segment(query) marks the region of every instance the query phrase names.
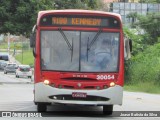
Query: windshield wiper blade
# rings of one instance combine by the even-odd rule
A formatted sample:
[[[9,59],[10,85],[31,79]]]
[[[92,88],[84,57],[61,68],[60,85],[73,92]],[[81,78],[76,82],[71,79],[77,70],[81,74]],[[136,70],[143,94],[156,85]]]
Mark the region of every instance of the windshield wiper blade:
[[[72,46],[71,57],[71,61],[72,63],[73,53],[73,44],[74,46],[73,41],[74,41],[72,37]]]
[[[60,27],[59,29],[58,29],[61,34],[63,37],[65,41],[68,46],[68,47],[71,52],[71,61],[72,63],[73,51],[73,37],[72,40],[72,46],[64,33]]]
[[[95,36],[94,37],[90,44],[89,43],[89,38],[88,36],[87,47],[87,62],[88,60],[88,53],[91,47],[95,42],[102,31],[102,29],[99,29],[99,30]]]
[[[59,29],[58,29],[61,34],[66,42],[70,50],[73,51],[73,49],[69,41],[64,33],[60,27]]]
[[[91,47],[95,42],[100,34],[101,34],[102,30],[103,29],[99,29],[99,30],[96,35],[95,35],[93,39],[89,45],[87,45],[87,50],[90,50]]]
[[[88,36],[87,45],[87,62],[88,60],[88,53],[89,49],[88,51],[89,42],[89,38]]]

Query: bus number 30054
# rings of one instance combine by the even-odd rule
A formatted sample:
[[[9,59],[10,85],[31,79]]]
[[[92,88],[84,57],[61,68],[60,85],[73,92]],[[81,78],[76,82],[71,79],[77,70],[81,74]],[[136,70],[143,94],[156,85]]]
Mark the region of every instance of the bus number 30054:
[[[97,75],[97,80],[113,80],[115,78],[114,75]]]

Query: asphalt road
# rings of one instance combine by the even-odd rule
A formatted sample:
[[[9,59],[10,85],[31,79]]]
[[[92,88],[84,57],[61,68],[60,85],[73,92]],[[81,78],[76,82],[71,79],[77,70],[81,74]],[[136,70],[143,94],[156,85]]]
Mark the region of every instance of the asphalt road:
[[[129,113],[126,111],[135,111],[135,112],[144,114],[144,112],[147,112],[147,114],[151,113],[155,111],[159,111],[158,114],[160,114],[160,95],[155,94],[151,94],[132,92],[126,92],[125,90],[123,98],[123,105],[121,106],[115,105],[114,107],[114,111],[112,116],[104,116],[102,113],[102,107],[92,106],[68,106],[60,105],[48,106],[48,111],[52,112],[53,113],[48,115],[50,116],[46,118],[51,120],[53,116],[56,119],[70,119],[68,120],[77,119],[97,119],[124,119],[124,117],[119,117],[115,115],[123,113]],[[33,100],[33,88],[34,86],[31,79],[25,78],[15,78],[15,74],[8,74],[6,75],[2,73],[4,72],[0,72],[0,111],[35,111],[36,113],[36,105],[34,105]],[[147,119],[156,119],[158,120],[160,117],[154,117],[157,115],[151,114],[154,116],[146,117],[143,118]],[[134,117],[134,119],[141,119],[141,117]],[[130,119],[130,117],[125,117],[125,119]],[[139,111],[141,112],[136,112]]]

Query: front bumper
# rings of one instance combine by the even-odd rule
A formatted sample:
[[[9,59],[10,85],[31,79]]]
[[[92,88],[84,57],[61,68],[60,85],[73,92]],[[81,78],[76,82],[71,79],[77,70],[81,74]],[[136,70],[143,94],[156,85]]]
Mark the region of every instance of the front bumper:
[[[19,76],[32,76],[32,73],[30,72],[17,72],[16,74]]]
[[[46,103],[50,103],[55,104],[53,103],[66,104],[70,104],[87,105],[111,105],[116,104],[121,105],[122,103],[123,91],[123,87],[117,85],[113,87],[107,88],[109,89],[97,90],[84,90],[66,89],[61,89],[52,87],[48,85],[43,84],[45,83],[40,82],[35,84],[35,94],[34,98],[35,103],[42,102]],[[99,99],[92,101],[94,100],[79,99],[67,99],[66,101],[65,97],[64,98],[65,99],[51,99],[50,96],[57,96],[62,95],[60,96],[64,97],[62,96],[72,96],[73,91],[74,92],[86,93],[88,97],[93,96],[99,98],[105,98],[103,99],[97,100]]]

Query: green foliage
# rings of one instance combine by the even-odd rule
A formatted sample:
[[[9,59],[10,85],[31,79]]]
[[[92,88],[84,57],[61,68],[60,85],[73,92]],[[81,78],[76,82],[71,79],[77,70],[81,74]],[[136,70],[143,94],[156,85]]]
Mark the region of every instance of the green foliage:
[[[98,0],[0,0],[0,34],[9,32],[10,34],[19,35],[21,34],[27,37],[29,36],[33,26],[36,22],[38,12],[43,10],[56,9],[97,9],[98,7]]]
[[[159,88],[160,86],[155,84],[151,81],[149,82],[139,82],[136,84],[137,83],[133,84],[128,84],[124,86],[124,90],[131,91],[135,91],[133,92],[137,91],[140,92],[155,93],[160,94],[160,89]]]
[[[128,18],[130,18],[132,22],[131,23],[131,27],[135,28],[134,24],[133,24],[136,20],[138,16],[137,12],[132,12],[128,14],[127,17]]]
[[[23,51],[23,62],[22,59],[22,53],[20,54],[18,54],[15,56],[16,60],[17,60],[21,63],[30,65],[31,66],[35,65],[34,64],[34,58],[31,50],[29,51]]]
[[[131,25],[136,26],[136,29],[131,29],[124,27],[124,33],[127,37],[131,39],[133,44],[132,58],[129,60],[125,62],[125,82],[127,86],[126,89],[146,92],[153,93],[159,93],[160,91],[158,88],[160,87],[160,61],[160,26],[159,18],[160,20],[160,13],[149,13],[145,16],[143,16],[137,15],[138,23],[135,23]],[[135,16],[129,16],[131,18]]]
[[[10,49],[22,50],[22,48],[23,46],[23,50],[28,50],[29,46],[29,43],[24,43],[22,44],[21,42],[13,43],[14,42],[10,43]],[[0,46],[1,49],[6,49],[7,51],[8,47],[8,43],[1,43]]]
[[[149,37],[148,38],[148,34],[141,34],[143,35],[139,34],[138,36],[138,32],[140,32],[136,29],[130,29],[126,27],[124,27],[123,30],[126,37],[132,40],[132,42],[133,48],[132,46],[133,50],[132,51],[132,55],[135,55],[139,53],[139,52],[144,50],[147,46],[146,42]]]
[[[160,3],[160,0],[141,0],[138,2],[143,3]]]
[[[159,28],[160,24],[160,13],[150,13],[146,16],[139,16],[138,19],[139,22],[135,24],[137,25],[141,28],[145,30],[145,31],[150,37],[151,38],[146,41],[146,43],[150,45],[152,45],[158,42],[158,37],[160,37],[160,26]]]
[[[147,48],[147,49],[137,55],[132,57],[130,61],[128,61],[128,69],[126,77],[126,83],[131,84],[136,84],[149,82],[154,84],[160,86],[160,54],[160,43],[156,44]]]
[[[0,0],[0,20],[0,34],[3,33],[9,33],[18,35],[23,34],[21,35],[29,36],[30,33],[33,26],[36,22],[37,14],[39,10],[53,9],[52,3],[54,2],[50,0]]]
[[[98,5],[98,0],[54,0],[54,5],[56,9],[97,9]]]

